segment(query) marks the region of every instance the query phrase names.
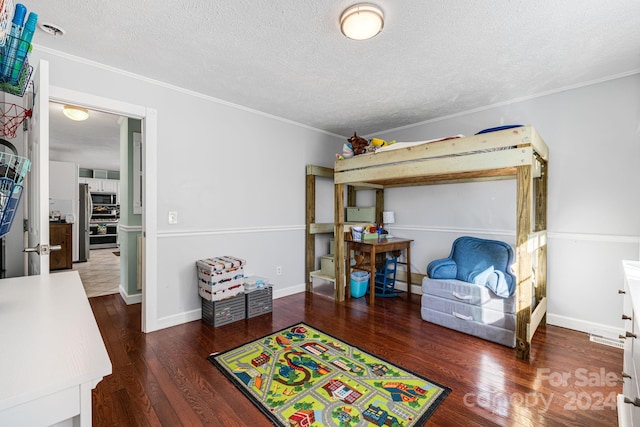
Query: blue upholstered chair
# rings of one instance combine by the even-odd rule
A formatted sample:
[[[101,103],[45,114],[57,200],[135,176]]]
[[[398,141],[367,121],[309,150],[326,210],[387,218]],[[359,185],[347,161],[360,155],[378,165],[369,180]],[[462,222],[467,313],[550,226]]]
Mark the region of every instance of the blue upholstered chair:
[[[432,279],[455,279],[488,287],[498,296],[505,298],[513,294],[515,290],[516,279],[511,270],[514,256],[512,248],[506,243],[498,241],[465,236],[457,239],[453,242],[449,257],[432,261],[427,265],[427,276]]]

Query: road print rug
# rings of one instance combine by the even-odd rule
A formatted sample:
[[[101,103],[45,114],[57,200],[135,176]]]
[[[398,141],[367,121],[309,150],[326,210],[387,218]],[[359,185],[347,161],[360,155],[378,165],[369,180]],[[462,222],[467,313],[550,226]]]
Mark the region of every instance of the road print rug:
[[[322,426],[422,426],[451,391],[448,387],[443,386],[338,339],[327,333],[302,323],[300,323],[224,352],[212,354],[207,358],[276,425],[284,427],[297,426],[317,427]]]

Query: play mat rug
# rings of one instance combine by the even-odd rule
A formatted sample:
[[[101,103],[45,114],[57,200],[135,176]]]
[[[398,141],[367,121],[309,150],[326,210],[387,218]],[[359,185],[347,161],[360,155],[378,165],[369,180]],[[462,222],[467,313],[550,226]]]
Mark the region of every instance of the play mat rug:
[[[216,366],[276,425],[285,427],[320,426],[422,426],[448,394],[450,389],[404,369],[305,324],[301,323],[227,351],[210,355],[209,360]]]

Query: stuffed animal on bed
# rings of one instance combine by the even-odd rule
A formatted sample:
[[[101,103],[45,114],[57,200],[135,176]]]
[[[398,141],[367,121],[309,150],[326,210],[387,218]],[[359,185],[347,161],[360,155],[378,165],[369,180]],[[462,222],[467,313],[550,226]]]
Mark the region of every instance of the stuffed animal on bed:
[[[353,149],[354,155],[358,155],[367,152],[367,150],[369,145],[369,141],[359,136],[354,132],[354,135],[347,140],[351,145]]]

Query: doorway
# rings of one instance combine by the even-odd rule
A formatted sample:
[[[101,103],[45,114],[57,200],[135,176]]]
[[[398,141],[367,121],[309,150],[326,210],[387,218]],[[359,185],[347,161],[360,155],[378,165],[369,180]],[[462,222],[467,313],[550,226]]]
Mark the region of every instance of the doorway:
[[[120,187],[128,187],[120,178],[120,170],[127,167],[126,158],[121,155],[121,150],[126,148],[127,141],[122,141],[121,123],[127,119],[118,115],[49,101],[49,114],[50,207],[48,211],[63,218],[71,216],[73,222],[72,229],[73,265],[64,267],[78,271],[88,298],[118,293],[128,295],[128,284],[121,273],[128,271],[130,258],[119,258]],[[112,195],[109,205],[93,205],[90,200],[103,193]],[[56,170],[66,170],[75,171],[72,176],[56,176]],[[51,244],[57,244],[51,235]],[[56,271],[52,262],[51,273]],[[68,200],[70,194],[74,196],[73,200]]]
[[[157,204],[157,189],[156,185],[157,169],[156,165],[157,147],[157,111],[151,108],[119,101],[59,87],[51,86],[49,90],[49,100],[63,104],[70,104],[139,120],[141,124],[141,141],[142,145],[141,154],[143,172],[141,185],[142,209],[141,228],[143,237],[140,246],[142,250],[140,266],[142,266],[141,276],[142,288],[141,298],[142,306],[142,315],[141,324],[143,333],[158,330],[157,319],[157,236],[156,232],[157,216],[156,208]]]

